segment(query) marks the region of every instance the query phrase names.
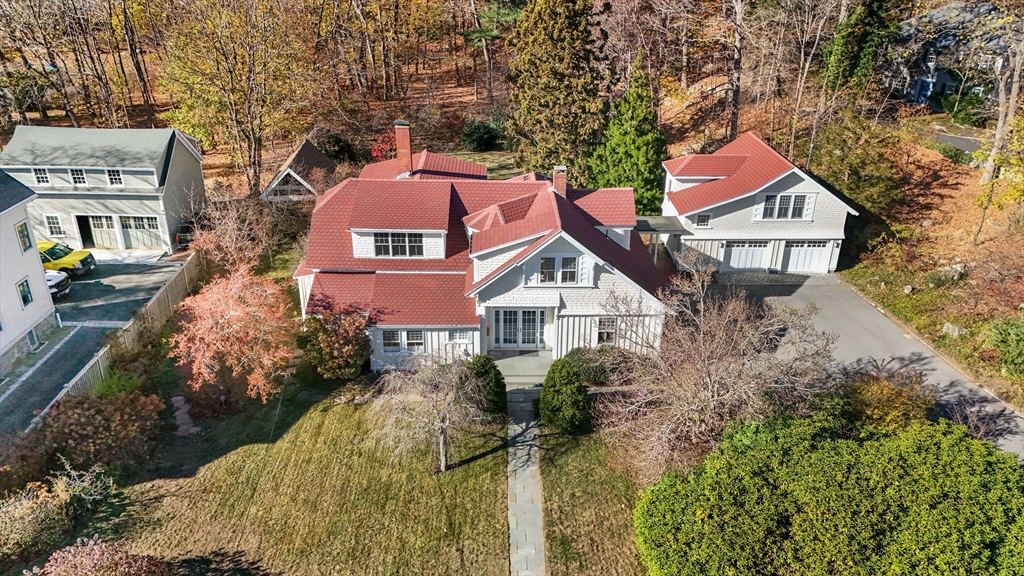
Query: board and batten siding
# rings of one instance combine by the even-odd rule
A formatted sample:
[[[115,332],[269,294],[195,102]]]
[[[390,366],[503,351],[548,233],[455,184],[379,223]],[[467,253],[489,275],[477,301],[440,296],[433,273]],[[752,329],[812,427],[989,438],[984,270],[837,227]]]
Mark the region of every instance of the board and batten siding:
[[[481,326],[437,327],[397,326],[376,326],[369,329],[369,335],[371,343],[371,370],[378,371],[389,369],[413,369],[431,360],[440,359],[448,362],[468,359],[481,351]],[[384,353],[383,348],[383,338],[382,333],[386,330],[399,330],[403,349],[396,353]],[[424,351],[420,353],[409,353],[404,347],[406,340],[405,332],[411,330],[424,332]],[[468,342],[449,342],[449,330],[468,330],[470,338]]]
[[[600,318],[611,316],[607,313],[596,315],[561,315],[556,320],[556,344],[553,349],[553,358],[560,358],[573,349],[579,347],[598,347],[598,325]],[[643,353],[649,352],[659,346],[663,321],[663,315],[625,317],[617,317],[617,332],[615,345],[634,352]]]

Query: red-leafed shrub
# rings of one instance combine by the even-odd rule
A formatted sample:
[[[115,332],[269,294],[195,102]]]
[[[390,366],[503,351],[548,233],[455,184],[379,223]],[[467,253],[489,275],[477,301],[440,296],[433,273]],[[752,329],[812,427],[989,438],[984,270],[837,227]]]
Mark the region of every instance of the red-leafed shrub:
[[[73,545],[55,552],[43,568],[33,568],[32,575],[53,576],[161,576],[169,574],[168,565],[150,556],[131,554],[124,542],[104,543],[95,537],[91,539],[81,538]]]
[[[298,339],[299,345],[304,349],[305,357],[324,378],[339,379],[350,379],[358,375],[362,366],[370,357],[371,349],[367,329],[373,322],[372,315],[352,306],[338,307],[329,300],[321,299],[313,299],[308,306],[310,314],[303,323],[303,327]]]
[[[394,158],[396,157],[397,151],[394,129],[390,128],[386,128],[377,134],[373,145],[371,149],[371,157],[374,162],[378,162]]]

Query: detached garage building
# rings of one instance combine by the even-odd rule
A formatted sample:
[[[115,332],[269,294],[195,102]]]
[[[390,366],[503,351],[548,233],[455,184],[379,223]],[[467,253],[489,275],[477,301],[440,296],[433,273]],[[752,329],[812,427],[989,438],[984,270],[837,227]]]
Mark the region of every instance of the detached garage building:
[[[673,159],[663,163],[666,173],[665,198],[662,205],[662,215],[678,219],[678,227],[661,237],[679,268],[685,267],[681,259],[698,254],[721,271],[755,271],[811,273],[827,273],[835,270],[847,215],[858,215],[855,211],[751,133],[745,133],[713,154],[696,154]]]
[[[175,129],[97,129],[27,126],[17,126],[11,141],[0,155],[0,168],[37,193],[37,199],[29,205],[29,217],[35,237],[64,243],[74,248],[123,250],[134,249],[174,251],[174,238],[186,215],[205,204],[205,190],[201,166],[202,157],[195,140]]]

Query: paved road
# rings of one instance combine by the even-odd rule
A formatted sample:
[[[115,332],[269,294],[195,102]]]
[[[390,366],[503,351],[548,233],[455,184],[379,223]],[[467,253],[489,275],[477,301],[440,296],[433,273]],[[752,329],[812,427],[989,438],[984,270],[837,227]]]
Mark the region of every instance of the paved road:
[[[178,266],[163,264],[120,264],[102,261],[96,269],[74,280],[71,292],[57,301],[57,309],[65,325],[83,323],[69,339],[22,381],[18,382],[0,403],[0,439],[9,434],[24,430],[39,411],[43,410],[60,391],[92,358],[104,345],[106,335],[132,318],[132,313],[146,303],[177,272]]]
[[[784,302],[797,306],[815,303],[820,310],[814,322],[818,328],[839,334],[835,358],[843,369],[855,369],[869,363],[874,359],[883,361],[892,359],[895,366],[912,366],[924,372],[929,382],[936,387],[940,410],[948,410],[951,406],[964,401],[980,403],[988,413],[996,418],[1002,432],[996,443],[1005,450],[1016,453],[1024,460],[1024,419],[971,381],[914,337],[906,332],[846,285],[806,285],[802,286],[744,286],[746,291],[753,296]]]
[[[981,141],[976,138],[955,135],[943,132],[937,132],[934,139],[939,142],[953,147],[969,153],[973,153],[979,149],[981,145]]]

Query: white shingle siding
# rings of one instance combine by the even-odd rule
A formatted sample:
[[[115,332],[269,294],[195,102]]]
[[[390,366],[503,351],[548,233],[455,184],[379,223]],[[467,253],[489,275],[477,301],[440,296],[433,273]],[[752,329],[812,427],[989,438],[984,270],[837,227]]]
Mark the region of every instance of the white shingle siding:
[[[630,238],[632,227],[608,227],[598,226],[597,229],[624,248],[628,250],[630,247]]]
[[[514,256],[536,239],[532,238],[526,240],[484,253],[481,255],[473,258],[474,283],[479,281],[493,271],[510,260]]]
[[[440,232],[423,232],[424,256],[420,257],[412,257],[415,259],[445,259],[445,236]],[[354,258],[376,258],[375,254],[373,232],[368,232],[360,231],[358,232],[351,232],[352,236],[353,254]],[[387,258],[381,257],[382,260]]]

